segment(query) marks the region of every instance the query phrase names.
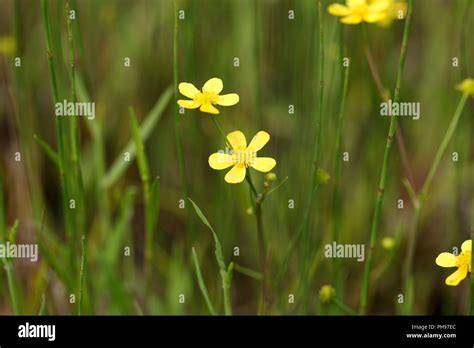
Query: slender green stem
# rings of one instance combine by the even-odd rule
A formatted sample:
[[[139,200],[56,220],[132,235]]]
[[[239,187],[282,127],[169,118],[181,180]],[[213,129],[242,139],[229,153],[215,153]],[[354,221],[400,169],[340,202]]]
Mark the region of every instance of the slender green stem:
[[[61,190],[62,196],[63,210],[65,221],[66,236],[70,242],[69,259],[71,269],[75,270],[74,253],[74,236],[73,232],[74,228],[73,216],[71,214],[68,201],[69,199],[69,191],[65,173],[66,165],[66,158],[67,148],[65,138],[66,133],[62,118],[57,116],[55,119],[56,121],[56,133],[58,145],[59,165],[59,173]],[[47,0],[41,0],[41,8],[46,44],[49,70],[53,102],[55,104],[59,102],[59,98],[58,87],[56,77],[56,72],[55,61],[52,48],[52,40],[50,23],[48,13]]]
[[[234,263],[234,270],[242,274],[259,281],[262,279],[262,275],[261,272],[256,271],[240,265],[236,263]]]
[[[204,298],[209,311],[212,315],[216,315],[216,312],[212,303],[210,299],[206,285],[204,281],[199,263],[194,247],[192,247],[192,253],[193,259],[195,266],[196,274],[201,292]]]
[[[374,251],[378,236],[378,232],[385,187],[388,175],[392,146],[397,124],[397,117],[392,117],[390,123],[383,160],[380,181],[376,201],[371,230],[370,237],[370,242],[368,250],[368,255],[364,270],[363,282],[360,297],[360,313],[365,314],[367,309],[369,282],[374,260]],[[408,41],[411,29],[414,1],[408,0],[408,11],[405,23],[404,32],[400,55],[397,79],[394,96],[394,102],[398,102],[400,98],[400,91],[404,70],[408,45]]]
[[[427,193],[430,188],[435,174],[437,170],[441,160],[453,135],[463,111],[469,96],[470,94],[464,93],[458,105],[454,115],[443,139],[441,144],[436,153],[435,158],[431,166],[427,177],[422,187],[420,195],[422,200],[426,199]]]
[[[467,0],[463,13],[461,29],[460,46],[460,52],[461,56],[460,62],[460,66],[461,80],[469,76],[467,65],[468,61],[468,53],[466,49],[466,45],[469,35],[469,18],[470,11],[473,1],[471,0]]]
[[[321,140],[322,118],[323,108],[324,86],[324,59],[325,55],[324,48],[324,34],[323,11],[322,2],[318,0],[318,6],[319,34],[319,92],[315,109],[315,121],[312,166],[311,177],[310,195],[303,219],[301,234],[302,239],[301,242],[302,250],[300,262],[300,277],[303,290],[303,303],[308,309],[307,303],[309,296],[308,271],[309,267],[310,253],[312,249],[312,245],[310,235],[310,223],[311,213],[318,187],[317,172],[319,167],[321,148]]]
[[[77,196],[77,201],[76,214],[78,225],[77,227],[81,236],[81,247],[82,251],[81,262],[79,273],[78,285],[79,291],[79,298],[77,312],[78,316],[82,313],[83,295],[84,290],[83,289],[85,270],[86,255],[85,248],[85,197],[81,166],[81,161],[79,147],[79,137],[80,139],[77,115],[71,118],[70,136],[71,148],[71,160],[74,172],[75,186],[75,192]],[[69,53],[69,62],[71,86],[71,99],[72,103],[77,103],[75,63],[75,55],[73,35],[71,23],[69,2],[66,5],[66,12]]]
[[[8,288],[9,289],[10,299],[12,304],[13,312],[17,315],[21,314],[20,304],[18,296],[18,290],[16,284],[16,280],[13,272],[11,259],[9,260],[3,256],[2,260],[5,271],[6,271]],[[3,181],[0,175],[0,243],[4,243],[7,239],[6,209],[4,196]]]
[[[469,95],[464,93],[458,105],[448,128],[431,165],[429,172],[416,201],[415,210],[415,215],[413,225],[409,235],[407,246],[407,255],[405,262],[403,277],[404,281],[403,286],[406,295],[413,285],[412,283],[415,279],[412,274],[413,262],[416,245],[416,239],[421,219],[422,210],[428,197],[429,190],[432,184],[434,176],[438,169],[441,160],[446,151],[447,147],[453,136],[455,130],[458,124]],[[412,307],[413,301],[409,301],[405,307],[404,314],[412,314]]]
[[[226,135],[223,129],[220,124],[217,120],[216,117],[212,116],[211,115],[211,120],[212,118],[213,122],[219,131],[220,133],[223,137],[226,143],[226,145],[230,148],[228,149],[232,149],[232,147],[228,140]]]
[[[188,196],[187,181],[186,183],[185,168],[184,155],[182,135],[181,128],[181,121],[179,113],[179,107],[177,103],[178,97],[178,31],[179,13],[177,1],[178,0],[174,0],[174,10],[175,14],[174,18],[173,61],[173,76],[174,86],[175,108],[175,126],[176,138],[178,161],[178,165],[180,173],[182,184],[182,193],[184,198]]]
[[[340,210],[340,193],[341,171],[341,165],[342,161],[341,154],[342,141],[341,141],[344,124],[345,107],[348,91],[348,86],[350,71],[350,65],[344,68],[344,74],[339,115],[336,133],[335,154],[335,174],[332,198],[332,205],[331,212],[332,218],[331,231],[332,241],[339,241],[339,223],[338,225]],[[341,263],[339,259],[335,258],[333,264],[334,274],[336,278],[335,287],[337,293],[342,294],[343,292],[343,278],[340,269]],[[343,50],[343,41],[341,37],[341,54]]]
[[[338,307],[344,312],[347,314],[352,315],[357,315],[357,312],[355,311],[340,300],[338,298],[334,298],[333,301],[336,305]]]
[[[255,200],[257,199],[258,195],[257,191],[253,183],[251,178],[250,173],[247,173],[246,178],[247,181],[250,187],[250,188]]]
[[[81,260],[79,278],[79,294],[77,310],[77,315],[82,315],[82,312],[84,293],[85,269],[86,265],[86,258],[87,254],[86,249],[86,236],[87,235],[83,234],[81,240]]]
[[[264,314],[268,308],[269,304],[269,295],[267,273],[267,265],[265,237],[264,234],[262,218],[262,202],[256,202],[256,216],[257,230],[258,246],[260,263],[262,278],[262,287],[261,285],[262,293],[262,305],[260,313]]]

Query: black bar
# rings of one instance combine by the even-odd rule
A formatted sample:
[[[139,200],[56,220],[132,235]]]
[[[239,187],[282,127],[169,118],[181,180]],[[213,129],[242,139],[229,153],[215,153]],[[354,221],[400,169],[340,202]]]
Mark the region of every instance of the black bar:
[[[206,344],[226,345],[231,344],[282,344],[290,346],[303,344],[354,345],[358,344],[436,346],[440,345],[474,347],[474,317],[450,316],[437,317],[419,316],[364,316],[269,316],[265,317],[249,316],[220,317],[198,316],[18,316],[1,316],[0,321],[0,348],[13,346],[42,345],[62,346],[74,344],[123,345],[139,346],[149,344],[187,344],[191,345]],[[55,325],[54,340],[51,332],[43,331],[44,338],[19,337],[20,326],[35,335],[47,327],[36,327],[31,325]],[[433,335],[451,335],[451,337],[437,337]],[[421,335],[421,337],[408,337],[408,335]]]

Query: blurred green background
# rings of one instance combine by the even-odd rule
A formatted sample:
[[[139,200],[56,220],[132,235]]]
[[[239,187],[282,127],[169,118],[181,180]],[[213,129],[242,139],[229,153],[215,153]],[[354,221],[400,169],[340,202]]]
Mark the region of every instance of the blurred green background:
[[[301,245],[290,246],[300,228],[308,201],[319,84],[318,67],[318,17],[316,0],[177,0],[178,10],[184,10],[184,18],[178,21],[178,77],[199,87],[212,76],[224,81],[224,93],[238,93],[241,101],[234,107],[220,107],[219,121],[226,132],[242,130],[249,139],[261,129],[272,135],[262,154],[275,158],[278,182],[288,176],[288,181],[264,201],[263,221],[267,243],[272,304],[268,314],[344,314],[338,307],[321,305],[318,296],[320,286],[337,282],[331,262],[320,253],[325,243],[332,242],[330,231],[336,223],[340,243],[367,244],[389,122],[379,112],[381,102],[366,60],[361,26],[343,26],[325,10],[332,1],[324,1],[325,79],[320,167],[332,176],[328,183],[320,185],[311,214],[309,275],[300,274]],[[77,17],[73,23],[76,69],[80,83],[79,100],[87,93],[96,105],[96,120],[80,120],[81,163],[86,197],[86,259],[84,314],[209,314],[196,278],[191,249],[195,246],[212,302],[222,311],[221,283],[211,234],[191,209],[179,209],[183,195],[176,150],[173,85],[173,51],[174,5],[172,0],[70,0]],[[56,150],[55,120],[40,2],[31,0],[0,0],[0,36],[15,40],[17,50],[0,55],[0,176],[3,180],[8,226],[18,221],[17,239],[23,243],[40,243],[40,261],[12,260],[22,314],[68,314],[76,312],[69,296],[78,290],[68,284],[67,246],[58,171],[33,136],[37,135]],[[401,94],[402,101],[421,102],[421,119],[401,118],[400,122],[415,189],[419,190],[461,95],[453,86],[474,73],[472,37],[474,6],[468,6],[469,0],[417,0]],[[443,281],[451,272],[434,265],[436,256],[469,238],[472,212],[473,126],[473,103],[470,99],[438,172],[420,226],[414,264],[415,287],[414,314],[465,314],[470,281],[448,288]],[[247,212],[251,204],[247,183],[228,185],[223,173],[210,169],[207,156],[223,147],[222,138],[207,114],[187,109],[181,120],[188,195],[199,205],[220,238],[226,260],[259,271],[255,216]],[[380,236],[395,238],[395,248],[387,250],[377,243],[368,314],[398,314],[406,242],[414,211],[402,182],[409,174],[402,164],[399,149],[395,144],[382,213]],[[154,233],[152,277],[144,277],[144,206],[138,169],[134,160],[110,187],[104,189],[99,184],[116,160],[121,161],[123,149],[132,138],[127,109],[132,105],[141,124],[158,101],[164,108],[145,145],[151,176],[160,176],[161,196],[158,225]],[[395,21],[389,28],[367,25],[370,45],[385,88],[394,91],[404,21]],[[66,0],[52,0],[48,2],[60,101],[70,97]],[[341,150],[349,153],[349,162],[341,162],[340,199],[335,211],[332,206],[336,159],[335,146],[342,92],[342,57],[349,57],[351,68]],[[259,281],[234,270],[231,301],[236,314],[256,314],[259,300]],[[357,309],[364,263],[345,258],[340,266],[345,285],[336,294],[347,306]],[[0,273],[0,313],[13,313],[5,271]],[[262,188],[263,174],[252,172],[256,187]],[[451,161],[452,152],[459,152],[459,162]],[[75,258],[79,265],[81,256],[78,243]],[[131,247],[131,256],[124,256],[124,247]],[[14,160],[17,151],[23,155],[20,163]],[[15,67],[15,57],[21,57],[21,67]],[[404,209],[398,209],[398,199],[404,199]],[[295,303],[288,303],[289,294],[295,294]],[[459,66],[452,65],[453,57],[460,58]],[[185,294],[185,304],[179,302],[179,294]],[[240,256],[234,256],[234,247],[240,248]],[[294,200],[294,209],[289,209],[289,200]],[[123,66],[128,56],[131,67]]]

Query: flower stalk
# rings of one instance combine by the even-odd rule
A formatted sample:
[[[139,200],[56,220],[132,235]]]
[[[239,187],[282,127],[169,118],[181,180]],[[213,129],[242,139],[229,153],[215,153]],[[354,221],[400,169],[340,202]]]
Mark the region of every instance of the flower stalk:
[[[378,232],[381,216],[381,211],[386,183],[388,175],[392,146],[397,124],[397,117],[391,117],[382,166],[381,174],[374,212],[371,229],[367,260],[364,270],[363,281],[360,297],[360,303],[359,314],[366,314],[368,301],[369,281],[373,267],[374,257],[374,251],[378,238]],[[394,102],[400,101],[400,91],[404,70],[408,45],[408,41],[410,33],[413,13],[414,1],[408,0],[408,10],[406,19],[400,55],[396,86],[394,96]]]

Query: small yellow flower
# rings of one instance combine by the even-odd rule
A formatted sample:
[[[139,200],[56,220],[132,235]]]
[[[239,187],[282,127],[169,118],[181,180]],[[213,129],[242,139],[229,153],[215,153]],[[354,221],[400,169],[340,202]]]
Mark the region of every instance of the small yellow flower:
[[[13,56],[16,50],[16,42],[14,38],[10,36],[4,36],[0,37],[0,54],[2,54],[6,56]]]
[[[327,303],[333,300],[336,294],[336,292],[334,288],[330,285],[325,285],[321,287],[319,294],[320,301],[323,303]]]
[[[211,168],[218,170],[226,169],[232,166],[234,167],[225,175],[225,181],[232,184],[240,183],[245,179],[246,173],[246,168],[251,167],[261,172],[268,172],[274,168],[277,162],[272,158],[266,157],[257,157],[257,152],[264,147],[271,137],[266,131],[259,131],[254,137],[248,146],[246,140],[245,135],[239,131],[235,131],[227,134],[227,139],[232,148],[231,153],[224,153],[223,151],[210,155],[208,161]]]
[[[469,94],[474,95],[474,79],[472,78],[466,78],[466,79],[456,86],[456,89],[464,93],[468,93]]]
[[[389,8],[389,1],[385,0],[374,0],[369,3],[365,0],[346,0],[346,6],[337,3],[331,4],[328,8],[328,12],[333,15],[343,17],[340,21],[345,24],[350,24],[354,25],[362,23],[360,22],[375,23],[384,20],[388,15],[387,11]]]
[[[239,95],[235,93],[220,95],[220,94],[223,89],[223,83],[221,79],[217,78],[211,78],[206,82],[202,88],[202,91],[198,90],[192,83],[179,83],[179,90],[181,94],[192,99],[190,100],[178,100],[178,104],[183,107],[189,109],[195,109],[199,107],[201,112],[213,114],[219,114],[219,110],[213,106],[215,105],[228,106],[236,105],[239,101]]]
[[[448,277],[445,281],[446,285],[452,286],[456,286],[467,276],[468,272],[471,272],[471,264],[472,244],[472,240],[467,240],[461,244],[461,253],[457,256],[453,254],[446,252],[441,253],[436,259],[436,265],[443,267],[457,267],[458,269]]]

